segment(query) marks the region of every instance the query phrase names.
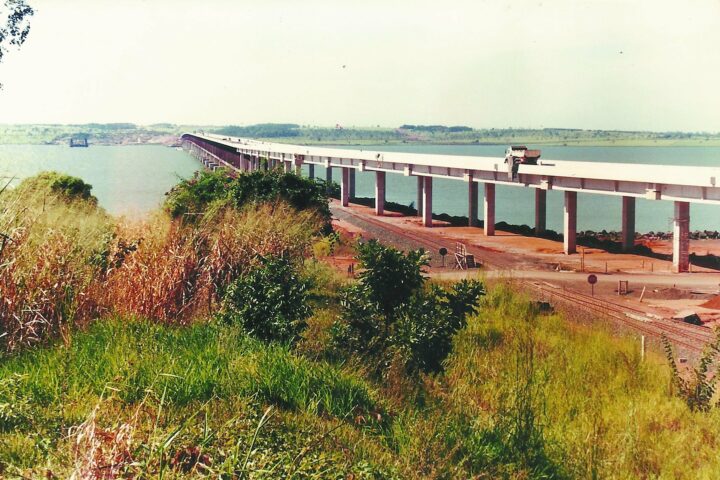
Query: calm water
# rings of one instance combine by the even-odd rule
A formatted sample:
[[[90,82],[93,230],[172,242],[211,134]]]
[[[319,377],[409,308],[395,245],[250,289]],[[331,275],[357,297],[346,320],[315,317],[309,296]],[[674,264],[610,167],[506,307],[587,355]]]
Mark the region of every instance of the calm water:
[[[0,176],[24,178],[44,170],[56,170],[80,177],[91,184],[100,204],[112,213],[134,216],[145,214],[162,204],[165,193],[181,178],[190,177],[200,164],[184,152],[161,146],[92,146],[88,148],[71,148],[64,146],[0,145]],[[543,158],[613,162],[625,163],[620,168],[630,168],[636,163],[720,166],[720,147],[543,147]],[[578,230],[616,230],[620,228],[621,198],[581,193],[578,197]],[[497,186],[497,221],[531,225],[534,221],[534,195],[532,189]],[[434,212],[467,215],[467,186],[459,181],[434,179]],[[672,215],[672,202],[637,199],[637,231],[668,231]],[[370,150],[397,151],[504,157],[504,146],[483,146],[405,145],[397,146],[363,147]],[[409,204],[415,201],[416,178],[399,175],[387,175],[387,201]],[[720,230],[720,207],[692,204],[691,209],[691,229]],[[548,228],[562,231],[562,192],[550,191],[548,195]],[[356,195],[374,197],[374,173],[358,172],[356,178]],[[316,175],[324,179],[324,169],[316,166]],[[339,180],[339,171],[335,171],[335,181]]]
[[[93,194],[98,198],[100,205],[113,214],[135,217],[142,215],[160,206],[167,191],[182,178],[190,177],[198,169],[198,163],[185,152],[162,146],[92,146],[88,148],[70,148],[65,146],[11,145],[0,145],[0,177],[13,177],[23,178],[47,170],[53,170],[80,177],[93,186]]]

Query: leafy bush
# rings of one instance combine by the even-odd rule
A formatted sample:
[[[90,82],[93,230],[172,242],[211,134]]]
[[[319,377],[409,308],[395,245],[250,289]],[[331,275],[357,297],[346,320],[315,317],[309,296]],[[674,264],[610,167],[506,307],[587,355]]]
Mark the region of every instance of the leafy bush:
[[[305,320],[312,314],[308,302],[308,284],[298,273],[296,268],[287,257],[260,257],[261,264],[240,277],[230,285],[224,300],[224,319],[229,323],[240,323],[249,334],[265,341],[279,341],[284,342],[296,340],[305,326]]]
[[[251,203],[271,203],[282,201],[299,210],[313,209],[319,213],[327,226],[330,221],[330,212],[327,197],[323,183],[276,169],[269,171],[259,170],[239,175],[234,179],[222,171],[210,172],[201,172],[191,179],[182,181],[169,192],[164,207],[174,219],[186,215],[185,221],[192,223],[214,205],[231,205],[237,208],[241,208]]]
[[[165,204],[165,208],[174,219],[188,214],[202,213],[213,202],[227,198],[228,192],[228,188],[233,179],[224,172],[220,171],[210,172],[206,171],[195,175],[195,177],[181,182],[177,185],[169,192]]]
[[[428,264],[424,250],[411,251],[406,254],[371,239],[368,243],[358,245],[357,259],[362,269],[358,282],[344,290],[341,301],[342,318],[332,326],[333,343],[337,349],[372,358],[376,363],[376,372],[383,370],[395,359],[399,359],[408,372],[436,372],[442,370],[442,363],[450,352],[453,334],[464,326],[466,316],[476,310],[480,296],[484,294],[484,286],[478,281],[462,281],[448,290],[435,285],[424,289],[425,278],[422,274],[422,267]]]

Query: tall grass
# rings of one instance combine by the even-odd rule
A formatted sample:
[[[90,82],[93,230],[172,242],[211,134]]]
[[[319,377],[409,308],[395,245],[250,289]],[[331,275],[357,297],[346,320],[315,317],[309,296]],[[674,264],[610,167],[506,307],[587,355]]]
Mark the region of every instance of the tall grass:
[[[23,181],[17,189],[0,191],[0,350],[9,351],[59,337],[69,344],[74,323],[85,324],[94,318],[111,314],[135,315],[166,322],[185,323],[195,316],[210,314],[216,311],[228,285],[239,275],[254,266],[260,255],[289,255],[300,260],[308,253],[312,238],[322,226],[322,221],[314,211],[298,211],[283,202],[248,205],[240,211],[227,206],[209,210],[201,220],[189,224],[160,214],[145,222],[135,223],[115,220],[98,207],[87,186],[78,179],[49,173]]]

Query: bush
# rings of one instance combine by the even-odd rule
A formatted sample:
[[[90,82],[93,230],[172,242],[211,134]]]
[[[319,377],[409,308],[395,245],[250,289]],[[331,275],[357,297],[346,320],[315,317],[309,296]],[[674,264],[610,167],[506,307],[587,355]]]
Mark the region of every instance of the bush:
[[[422,267],[427,265],[427,257],[423,250],[410,251],[406,254],[371,239],[368,243],[359,245],[357,259],[362,269],[357,283],[344,290],[341,301],[342,318],[332,326],[333,343],[336,349],[368,357],[374,360],[376,373],[386,369],[393,360],[400,360],[407,372],[436,372],[442,370],[442,363],[450,352],[453,334],[464,326],[466,316],[477,308],[480,296],[484,294],[483,284],[476,281],[464,281],[447,290],[435,285],[424,289],[425,279],[422,274]]]
[[[260,170],[239,175],[234,179],[222,171],[210,172],[201,172],[192,179],[183,181],[169,192],[164,207],[174,219],[186,215],[185,221],[192,223],[214,205],[231,205],[239,209],[251,203],[272,203],[280,201],[287,203],[298,210],[314,209],[319,213],[327,226],[331,217],[326,192],[323,184],[291,173],[285,173],[279,170],[264,171]]]
[[[224,300],[224,318],[226,322],[241,324],[249,334],[262,340],[287,342],[296,340],[305,326],[305,320],[312,314],[308,302],[308,283],[300,277],[295,266],[286,257],[260,257],[261,264],[240,277],[230,285]]]

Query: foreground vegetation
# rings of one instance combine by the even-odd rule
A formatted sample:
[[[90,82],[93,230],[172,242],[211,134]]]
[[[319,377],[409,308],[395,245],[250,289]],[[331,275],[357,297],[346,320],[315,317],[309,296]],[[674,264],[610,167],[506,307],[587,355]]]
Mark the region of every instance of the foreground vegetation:
[[[635,341],[611,336],[599,326],[582,326],[555,314],[542,313],[507,282],[487,286],[473,280],[451,284],[431,282],[421,273],[427,259],[422,251],[403,253],[373,241],[355,246],[360,272],[356,280],[339,275],[322,261],[342,239],[325,233],[325,210],[311,183],[296,183],[277,171],[233,180],[207,173],[179,185],[169,196],[165,210],[143,225],[119,224],[100,209],[81,180],[50,173],[25,181],[16,190],[0,192],[0,230],[5,234],[0,253],[0,321],[0,476],[13,478],[503,478],[713,478],[720,467],[720,415],[703,386],[703,409],[682,399],[690,383],[680,383],[663,358],[652,354],[641,360]],[[307,190],[317,202],[296,202],[300,190]]]

